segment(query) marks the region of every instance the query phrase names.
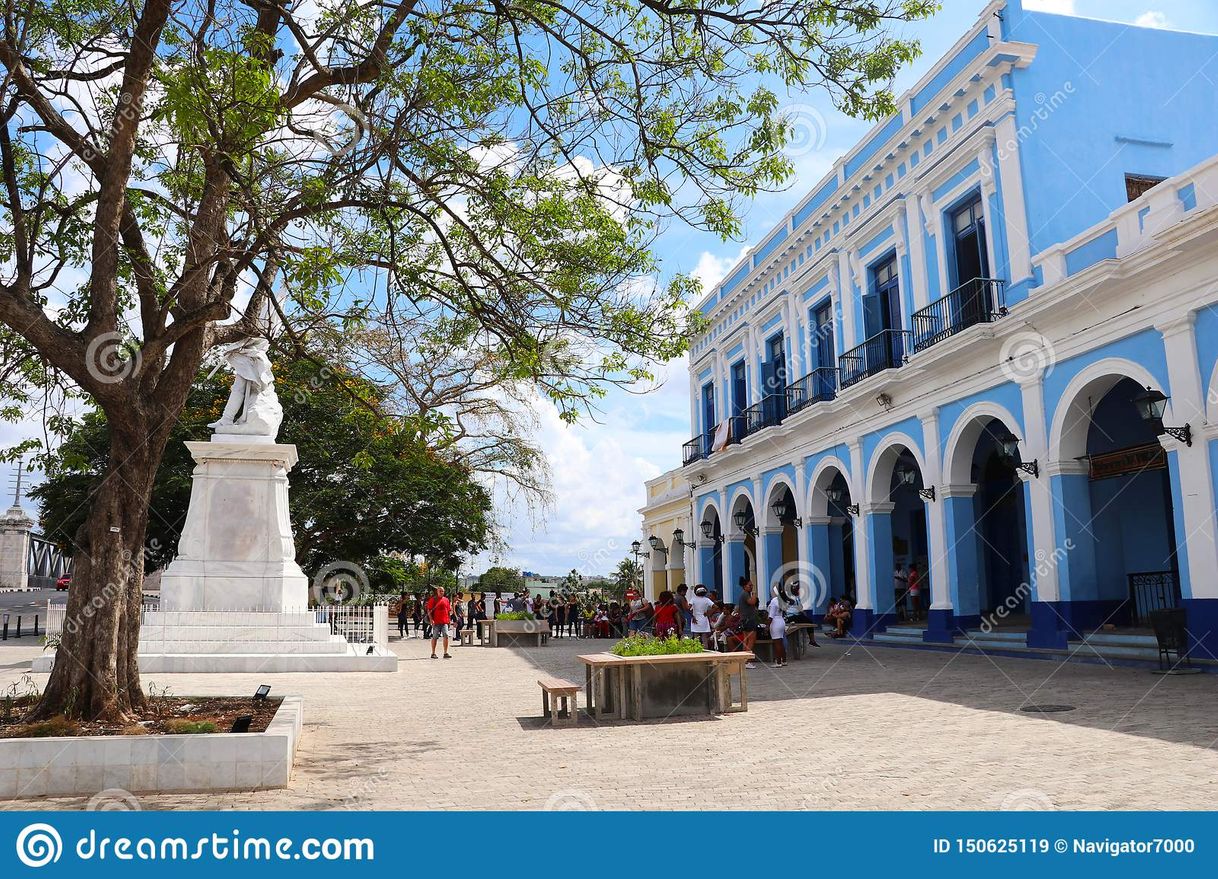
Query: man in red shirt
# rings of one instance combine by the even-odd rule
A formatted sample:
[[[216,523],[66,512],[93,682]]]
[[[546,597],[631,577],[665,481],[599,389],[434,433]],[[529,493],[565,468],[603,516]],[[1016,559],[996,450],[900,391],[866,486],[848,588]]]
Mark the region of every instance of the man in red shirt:
[[[435,586],[434,595],[428,599],[426,607],[431,627],[431,658],[436,660],[436,649],[438,640],[443,639],[443,658],[451,658],[449,651],[449,631],[451,608],[450,602],[441,586]]]

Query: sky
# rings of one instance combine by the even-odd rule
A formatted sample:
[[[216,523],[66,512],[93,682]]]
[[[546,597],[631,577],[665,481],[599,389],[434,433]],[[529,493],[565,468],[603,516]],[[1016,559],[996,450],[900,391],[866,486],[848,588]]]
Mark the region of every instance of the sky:
[[[690,438],[687,360],[666,365],[664,383],[657,391],[641,396],[611,390],[596,423],[564,426],[548,404],[540,406],[542,426],[538,439],[552,465],[555,505],[538,524],[518,508],[502,511],[509,548],[501,563],[545,574],[559,574],[574,569],[586,575],[607,572],[628,554],[630,542],[641,537],[640,509],[645,499],[644,481],[681,465],[681,445]],[[708,290],[736,264],[747,247],[760,241],[832,166],[835,159],[855,145],[872,126],[837,113],[823,95],[813,92],[789,95],[789,107],[812,124],[811,148],[794,159],[797,169],[787,190],[760,196],[746,209],[743,239],[727,242],[686,227],[672,226],[658,239],[657,252],[665,272],[694,273]],[[1208,0],[1025,0],[1025,8],[1157,27],[1218,33],[1218,4]],[[906,34],[922,40],[923,55],[899,75],[894,86],[898,95],[917,81],[973,23],[986,5],[985,0],[946,0],[936,18],[907,27]],[[465,570],[479,571],[489,561],[485,556],[472,560]],[[820,116],[800,111],[806,105],[816,109]]]
[[[680,360],[659,368],[660,387],[644,394],[611,389],[595,417],[575,426],[565,425],[549,402],[536,403],[539,428],[536,438],[550,464],[554,506],[538,512],[519,504],[502,503],[498,513],[507,549],[496,559],[484,554],[467,562],[462,573],[477,573],[493,562],[545,574],[561,574],[574,569],[587,576],[609,572],[628,554],[631,541],[641,537],[639,509],[645,498],[644,481],[681,465],[681,446],[690,436],[687,360]],[[757,243],[871,126],[836,112],[823,94],[813,91],[782,96],[797,125],[806,124],[807,146],[794,155],[795,173],[787,190],[761,195],[745,209],[743,236],[731,242],[677,224],[668,227],[655,247],[664,274],[693,273],[708,290],[735,265],[749,245]],[[1208,0],[1025,0],[1025,7],[1149,26],[1218,33],[1218,4]],[[898,95],[924,74],[975,21],[986,0],[944,0],[942,10],[934,19],[906,27],[904,35],[920,38],[924,54],[898,76],[894,86]],[[31,431],[31,425],[0,424],[0,445],[8,445]]]

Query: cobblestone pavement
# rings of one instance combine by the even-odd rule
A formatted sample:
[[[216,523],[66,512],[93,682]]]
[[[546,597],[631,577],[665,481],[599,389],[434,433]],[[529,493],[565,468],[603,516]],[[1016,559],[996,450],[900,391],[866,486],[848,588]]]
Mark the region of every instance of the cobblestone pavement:
[[[147,675],[178,695],[251,693],[264,680],[278,693],[304,695],[305,726],[291,787],[283,791],[141,796],[143,808],[390,809],[644,808],[713,809],[1215,808],[1218,804],[1218,675],[1159,677],[1144,670],[829,643],[782,670],[759,667],[750,673],[750,711],[715,719],[594,725],[585,718],[575,730],[541,727],[538,673],[583,680],[577,654],[604,649],[609,643],[553,639],[548,647],[528,649],[453,648],[455,659],[431,661],[421,640],[392,643],[402,660],[397,674],[237,675]],[[0,648],[0,687],[19,678],[36,649]],[[3,804],[2,808],[81,808],[86,798],[55,798]],[[1038,716],[1018,710],[1029,704],[1074,704],[1073,712]]]

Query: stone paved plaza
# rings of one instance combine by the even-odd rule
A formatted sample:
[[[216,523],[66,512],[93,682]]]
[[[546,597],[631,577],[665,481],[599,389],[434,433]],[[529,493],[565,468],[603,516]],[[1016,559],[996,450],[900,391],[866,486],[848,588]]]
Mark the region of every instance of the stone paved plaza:
[[[431,661],[424,641],[392,642],[402,659],[397,674],[257,675],[149,675],[177,695],[250,693],[264,681],[277,693],[305,696],[305,728],[291,789],[267,792],[143,796],[142,808],[356,809],[717,809],[1215,808],[1218,804],[1218,676],[1163,677],[1138,669],[830,644],[782,670],[760,667],[750,673],[750,711],[717,719],[595,725],[584,718],[577,729],[549,729],[540,724],[539,674],[581,678],[577,655],[606,648],[610,642],[555,639],[548,647],[528,650],[455,647],[455,659]],[[7,646],[0,650],[0,687],[20,677],[37,649]],[[81,808],[86,798],[55,798],[2,804],[6,808]],[[1070,704],[1078,710],[1046,716],[1019,712],[1026,704]]]

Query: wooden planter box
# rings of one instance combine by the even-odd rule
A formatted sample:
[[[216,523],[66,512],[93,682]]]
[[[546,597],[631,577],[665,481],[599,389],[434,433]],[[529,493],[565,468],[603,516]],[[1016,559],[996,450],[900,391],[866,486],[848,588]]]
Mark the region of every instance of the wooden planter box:
[[[542,646],[548,642],[551,631],[547,620],[503,620],[495,619],[490,627],[490,647],[529,646]]]
[[[750,653],[721,653],[709,652],[661,656],[621,657],[608,653],[579,656],[586,669],[586,698],[589,711],[595,719],[631,719],[638,720],[747,711],[747,684],[744,665],[755,657]],[[731,682],[734,677],[738,682],[739,701],[733,698]]]

